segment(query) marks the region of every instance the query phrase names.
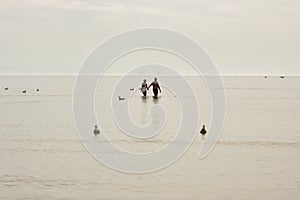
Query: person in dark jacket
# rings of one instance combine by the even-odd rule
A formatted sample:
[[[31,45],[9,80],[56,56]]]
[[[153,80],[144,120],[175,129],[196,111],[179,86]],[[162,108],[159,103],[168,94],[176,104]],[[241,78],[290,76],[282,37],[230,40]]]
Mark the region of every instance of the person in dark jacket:
[[[158,90],[159,90],[161,94],[161,89],[159,83],[157,82],[157,78],[155,77],[153,82],[149,85],[148,90],[152,85],[153,89],[154,97],[157,98],[158,94]]]

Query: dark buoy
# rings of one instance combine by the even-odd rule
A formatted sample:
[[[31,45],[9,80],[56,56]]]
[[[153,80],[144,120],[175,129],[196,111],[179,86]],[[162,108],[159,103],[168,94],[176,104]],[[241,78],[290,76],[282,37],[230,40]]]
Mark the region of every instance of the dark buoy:
[[[200,132],[204,138],[204,136],[205,136],[207,132],[205,128],[205,125],[203,125],[202,130],[201,128]]]
[[[95,136],[99,134],[100,134],[100,132],[96,124],[94,130],[95,131],[93,131]]]
[[[8,87],[5,87],[4,90],[8,90]]]
[[[22,93],[26,93],[28,91],[24,90],[23,89]]]
[[[119,101],[124,100],[125,100],[125,97],[120,97],[119,95]]]
[[[39,89],[36,89],[37,92],[39,92]]]

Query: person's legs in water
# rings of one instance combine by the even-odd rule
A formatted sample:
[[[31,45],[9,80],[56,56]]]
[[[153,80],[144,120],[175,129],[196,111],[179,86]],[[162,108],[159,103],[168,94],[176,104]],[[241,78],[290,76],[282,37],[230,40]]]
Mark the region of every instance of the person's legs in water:
[[[153,89],[154,97],[157,97],[158,93],[158,89]]]
[[[141,93],[143,93],[143,97],[146,97],[147,95],[147,91],[145,90],[145,91]]]

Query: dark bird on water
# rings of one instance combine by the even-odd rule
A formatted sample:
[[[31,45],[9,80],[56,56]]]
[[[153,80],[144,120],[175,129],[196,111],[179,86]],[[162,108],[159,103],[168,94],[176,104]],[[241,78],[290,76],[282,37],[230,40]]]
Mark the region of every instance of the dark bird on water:
[[[36,89],[37,93],[39,90],[40,89]]]
[[[286,78],[284,76],[280,76],[280,78]]]
[[[130,91],[133,91],[134,89],[135,88],[130,88]]]
[[[201,136],[205,136],[207,132],[205,128],[205,125],[203,125],[202,130],[201,128],[200,133],[203,135]]]
[[[121,100],[125,100],[125,97],[120,97],[119,95],[119,102]]]
[[[24,90],[23,89],[22,93],[26,93],[28,91]]]
[[[8,90],[8,87],[3,88],[6,90]]]
[[[100,134],[100,132],[96,124],[93,132],[94,132],[94,135],[96,135]]]

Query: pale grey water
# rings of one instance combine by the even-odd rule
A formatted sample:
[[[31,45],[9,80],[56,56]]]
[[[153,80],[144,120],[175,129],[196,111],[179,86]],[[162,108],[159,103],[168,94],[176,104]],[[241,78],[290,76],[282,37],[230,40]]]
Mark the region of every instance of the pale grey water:
[[[0,121],[0,199],[7,199],[172,199],[252,199],[256,198],[273,199],[298,199],[300,194],[300,175],[299,171],[300,161],[300,128],[299,124],[300,114],[300,77],[287,77],[283,79],[276,77],[223,77],[226,91],[226,118],[223,132],[220,141],[212,153],[205,160],[199,160],[198,155],[202,140],[201,136],[197,137],[190,149],[176,162],[172,166],[154,173],[139,175],[133,175],[117,172],[104,166],[91,157],[80,142],[78,137],[73,119],[72,106],[72,91],[74,76],[2,76],[0,80],[0,106],[1,110]],[[109,119],[101,127],[110,133],[110,138],[112,142],[126,149],[144,152],[158,148],[169,142],[173,132],[177,128],[174,124],[178,119],[176,107],[176,98],[164,91],[159,103],[172,111],[172,115],[167,115],[171,125],[167,125],[165,131],[159,136],[143,142],[132,140],[122,135]],[[201,119],[201,124],[209,124],[211,106],[208,93],[201,79],[197,77],[187,77],[188,81],[193,85],[198,97]],[[135,106],[131,109],[134,120],[138,123],[145,124],[149,123],[149,116],[145,113],[154,103],[151,98],[143,104],[137,92],[128,104]],[[111,90],[108,86],[97,89],[96,102],[98,98],[110,99]],[[99,115],[110,112],[110,108],[96,104],[96,109]],[[120,77],[106,77],[106,82],[109,86]],[[144,77],[136,77],[137,85],[132,87],[137,88]],[[128,88],[122,95],[127,97],[131,94]],[[22,88],[29,91],[25,94],[21,93]],[[40,92],[35,92],[36,88],[40,88]],[[7,86],[9,90],[3,90]]]

